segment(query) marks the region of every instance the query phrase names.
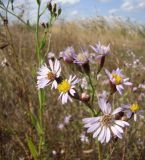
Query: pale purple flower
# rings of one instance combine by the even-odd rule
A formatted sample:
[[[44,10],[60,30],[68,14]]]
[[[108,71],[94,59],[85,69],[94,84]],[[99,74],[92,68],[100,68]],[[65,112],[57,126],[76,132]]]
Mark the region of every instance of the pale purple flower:
[[[129,119],[133,117],[135,122],[136,120],[137,122],[138,117],[143,118],[144,118],[143,113],[144,115],[144,110],[141,110],[139,104],[137,102],[135,103],[122,106],[124,109],[125,114],[126,113],[128,119],[129,117]]]
[[[123,74],[121,69],[117,68],[117,69],[112,71],[112,73],[111,73],[106,69],[105,71],[107,75],[109,78],[110,82],[114,85],[115,85],[117,91],[121,94],[122,94],[122,90],[124,89],[123,85],[126,85],[131,86],[132,84],[133,83],[129,82],[129,78],[125,78]]]
[[[64,120],[64,124],[69,124],[70,121],[72,116],[70,115],[66,116],[65,116]]]
[[[61,123],[58,125],[58,129],[63,130],[64,129],[64,125],[65,124]]]
[[[75,90],[75,86],[79,81],[80,80],[75,77],[77,76],[70,76],[68,80],[66,79],[64,80],[60,83],[59,83],[57,88],[60,93],[60,95],[58,99],[61,99],[62,103],[63,104],[64,104],[68,102],[68,100],[72,102],[72,100],[71,96],[74,96],[76,92]]]
[[[126,122],[122,120],[117,120],[115,119],[115,115],[122,111],[123,109],[120,107],[116,109],[113,112],[110,103],[106,103],[106,100],[102,98],[97,102],[99,102],[99,106],[103,114],[102,116],[88,118],[84,118],[83,121],[85,129],[86,128],[88,128],[87,131],[89,133],[93,132],[93,138],[94,138],[98,137],[98,141],[100,141],[102,143],[107,143],[111,140],[112,134],[122,139],[123,130],[122,128],[130,125]]]
[[[94,57],[96,57],[96,59],[100,59],[105,56],[108,56],[110,53],[110,45],[107,46],[101,45],[100,41],[99,43],[94,46],[90,45],[90,46],[97,54],[98,55]]]
[[[88,143],[89,141],[88,137],[86,136],[84,132],[80,135],[81,142],[83,142]]]
[[[73,47],[67,47],[64,51],[60,52],[60,58],[64,58],[62,59],[68,63],[73,63],[74,59],[76,56],[76,55],[75,51]]]
[[[49,67],[45,64],[42,65],[38,70],[37,75],[38,73],[37,80],[37,85],[38,89],[43,88],[46,86],[50,84],[52,84],[52,87],[50,88],[55,88],[56,90],[57,86],[57,84],[56,77],[57,79],[60,75],[61,70],[60,63],[56,58],[54,61],[54,63],[50,58],[49,61]]]
[[[88,84],[86,77],[83,77],[81,80],[81,85],[82,89],[83,89],[87,90],[89,85]]]
[[[83,51],[74,56],[74,63],[81,65],[83,65],[89,63],[90,59],[88,51],[84,49],[80,49]]]
[[[55,59],[55,54],[53,52],[49,52],[47,56],[49,60],[50,59]]]

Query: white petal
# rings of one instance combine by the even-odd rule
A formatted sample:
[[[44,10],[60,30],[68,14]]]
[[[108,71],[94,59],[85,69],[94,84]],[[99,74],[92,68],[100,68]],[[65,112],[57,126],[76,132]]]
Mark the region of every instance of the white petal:
[[[108,76],[110,80],[111,77],[111,74],[106,68],[105,71]]]
[[[58,98],[59,101],[62,97],[63,93],[60,93],[59,97]]]
[[[113,134],[122,139],[122,136],[120,132],[118,132],[118,130],[113,126],[111,126],[111,131],[112,129]]]
[[[117,125],[114,125],[114,127],[119,131],[117,132],[123,133],[123,129]]]
[[[110,103],[107,103],[107,109],[106,107],[107,114],[110,114],[112,110],[111,105]]]
[[[134,84],[130,82],[125,82],[124,84],[130,86]]]
[[[112,115],[116,114],[124,110],[122,109],[124,108],[119,107],[115,109],[112,113]]]
[[[109,128],[110,127],[107,127],[106,136],[106,143],[108,143],[110,141],[111,137],[111,132]]]
[[[96,138],[100,132],[102,127],[100,127],[94,132],[93,137],[94,138]]]
[[[102,142],[100,143],[103,143],[105,139],[106,128],[107,127],[103,126],[101,131],[98,137],[98,140]]]
[[[43,79],[39,81],[37,81],[37,83],[38,89],[43,88],[46,86],[48,86],[46,85],[50,82],[49,81],[48,79]]]
[[[53,84],[54,89],[57,89],[57,83],[54,79]]]
[[[52,60],[50,58],[49,63],[50,67],[52,71],[54,71],[53,64]]]
[[[123,82],[127,82],[129,79],[130,78],[127,78],[123,79]]]
[[[98,121],[99,120],[100,120],[101,115],[100,117],[96,117],[86,118],[83,119],[83,123],[94,123]]]
[[[100,126],[100,122],[99,122],[97,123],[96,123],[92,125],[91,126],[87,131],[89,133],[94,131]]]
[[[107,108],[105,99],[104,98],[100,98],[98,101],[99,106],[103,113],[106,113],[106,108]]]
[[[54,70],[56,73],[59,69],[59,65],[60,66],[59,62],[56,58],[54,65]]]
[[[137,114],[134,114],[134,121],[137,121]]]
[[[122,127],[126,127],[125,126],[124,122],[123,124],[121,120],[115,120],[115,123],[120,126]]]
[[[70,91],[69,91],[72,96],[74,96],[75,92],[76,93],[74,89],[70,89]]]
[[[119,86],[121,85],[116,85],[116,88],[120,95],[122,95],[122,87]]]
[[[129,123],[121,120],[115,120],[115,123],[120,126],[122,127],[129,126]]]
[[[125,121],[122,121],[122,124],[123,122],[125,126],[129,126],[129,123]]]

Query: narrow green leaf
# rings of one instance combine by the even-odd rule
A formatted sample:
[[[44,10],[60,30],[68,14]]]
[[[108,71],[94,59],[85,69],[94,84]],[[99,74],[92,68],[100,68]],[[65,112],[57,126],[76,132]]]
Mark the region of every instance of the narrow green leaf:
[[[41,50],[45,47],[46,43],[46,37],[44,37],[41,44],[40,50]]]
[[[38,5],[40,5],[41,1],[42,0],[36,0]]]
[[[38,155],[37,152],[36,148],[30,137],[26,136],[28,146],[31,153],[34,159],[35,160],[37,160]]]

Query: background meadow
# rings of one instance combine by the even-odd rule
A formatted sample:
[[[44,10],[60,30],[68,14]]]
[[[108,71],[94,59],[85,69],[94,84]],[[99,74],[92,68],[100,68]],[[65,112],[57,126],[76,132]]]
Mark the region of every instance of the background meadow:
[[[1,71],[0,81],[0,160],[29,160],[33,159],[29,151],[26,139],[26,135],[31,136],[37,145],[36,129],[32,126],[30,115],[31,112],[37,114],[38,111],[37,106],[39,105],[36,84],[36,71],[38,67],[38,64],[35,53],[35,37],[34,28],[30,29],[23,25],[18,23],[9,26],[9,30],[12,36],[10,38],[7,33],[7,29],[1,22],[0,29],[0,73]],[[115,69],[118,67],[123,69],[125,75],[130,78],[133,83],[132,89],[125,90],[123,96],[116,94],[114,98],[115,106],[118,106],[123,103],[131,103],[137,100],[142,108],[145,109],[145,26],[133,23],[129,21],[123,21],[117,18],[112,25],[106,21],[103,17],[97,17],[95,18],[86,20],[68,21],[61,21],[55,24],[51,29],[50,51],[55,53],[56,57],[58,57],[60,52],[69,46],[73,46],[77,50],[79,50],[80,46],[88,48],[87,47],[100,41],[101,43],[106,45],[110,44],[111,52],[112,54],[106,58],[106,62],[104,68],[108,68],[110,70]],[[49,149],[43,152],[47,155],[46,159],[67,160],[96,160],[98,152],[96,147],[97,145],[93,139],[91,134],[87,134],[82,124],[82,118],[90,115],[84,110],[78,102],[63,105],[57,99],[59,93],[51,91],[50,87],[46,87],[46,94],[45,111],[43,116],[45,129],[45,136],[47,148]],[[145,120],[140,120],[130,126],[126,131],[123,139],[104,146],[103,147],[103,154],[104,160],[145,160]],[[96,97],[104,90],[109,90],[107,78],[103,69],[94,81],[98,80]],[[68,64],[62,63],[62,66],[65,70],[65,75],[74,74]],[[42,52],[47,60],[47,46]],[[98,62],[92,65],[93,69],[97,68]],[[44,29],[41,26],[40,37]],[[97,109],[98,105],[97,102],[95,102]]]

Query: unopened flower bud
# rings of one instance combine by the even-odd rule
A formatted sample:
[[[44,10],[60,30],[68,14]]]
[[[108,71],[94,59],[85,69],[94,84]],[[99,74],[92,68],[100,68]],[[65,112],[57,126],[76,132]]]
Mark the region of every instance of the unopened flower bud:
[[[52,11],[52,6],[51,2],[49,3],[48,3],[47,7],[50,12]]]
[[[81,95],[80,99],[85,102],[88,102],[90,99],[90,95],[89,95],[85,92],[84,91]]]
[[[53,7],[53,13],[55,13],[57,8],[57,4],[55,3]]]

